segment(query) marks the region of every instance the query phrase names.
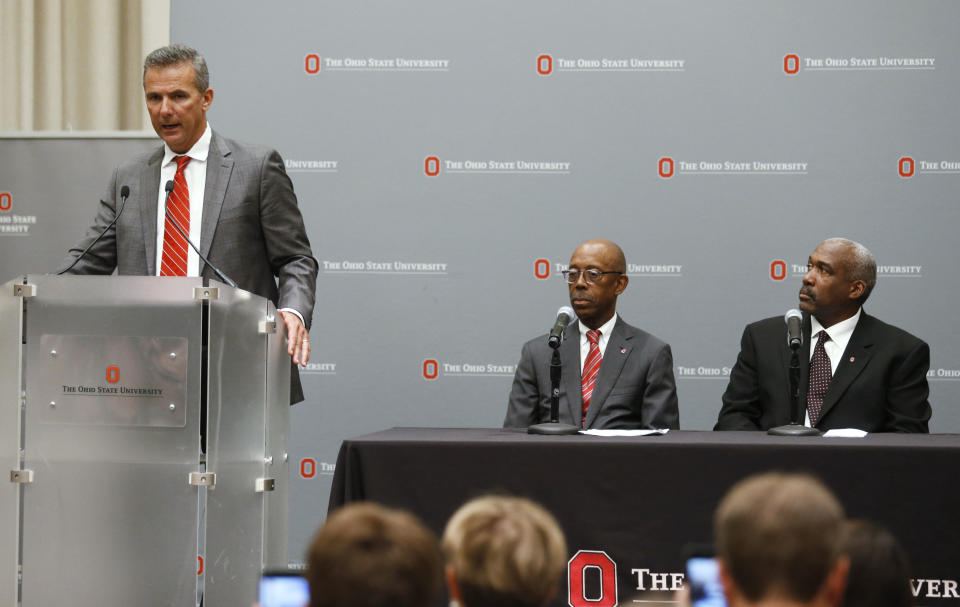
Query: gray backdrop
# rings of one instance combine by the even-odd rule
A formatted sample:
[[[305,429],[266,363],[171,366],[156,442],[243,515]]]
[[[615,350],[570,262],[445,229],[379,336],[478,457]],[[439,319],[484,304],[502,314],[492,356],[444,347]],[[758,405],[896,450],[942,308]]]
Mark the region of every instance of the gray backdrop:
[[[867,311],[926,339],[931,345],[932,432],[960,432],[958,330],[947,305],[960,288],[954,267],[960,176],[958,74],[960,5],[952,3],[650,1],[328,2],[172,1],[171,40],[197,46],[207,55],[216,96],[208,119],[224,135],[276,147],[287,160],[316,255],[321,261],[311,367],[303,378],[308,400],[292,410],[291,560],[296,563],[325,510],[337,450],[343,438],[394,426],[500,426],[521,343],[548,329],[567,292],[559,272],[581,240],[602,236],[621,243],[631,266],[629,287],[618,303],[621,316],[673,345],[683,429],[712,428],[745,323],[794,308],[806,258],[820,240],[837,234],[861,241],[875,253],[882,271]],[[92,216],[115,159],[105,151],[58,156],[67,142],[5,141],[0,150],[0,192],[12,192],[13,211],[0,199],[0,221],[18,211],[37,216],[40,227],[20,236],[0,232],[3,275],[52,267]]]

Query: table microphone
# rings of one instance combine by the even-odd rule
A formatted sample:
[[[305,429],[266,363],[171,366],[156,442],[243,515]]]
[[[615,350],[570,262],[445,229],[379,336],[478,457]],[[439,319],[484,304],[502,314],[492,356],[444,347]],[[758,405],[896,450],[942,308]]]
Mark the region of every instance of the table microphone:
[[[787,344],[790,349],[794,350],[799,349],[802,344],[802,316],[801,312],[795,309],[790,309],[785,314],[784,319],[787,326]]]
[[[548,343],[550,347],[555,349],[559,346],[563,332],[574,316],[574,312],[572,308],[568,306],[563,306],[558,310],[556,320],[554,325],[550,332]]]

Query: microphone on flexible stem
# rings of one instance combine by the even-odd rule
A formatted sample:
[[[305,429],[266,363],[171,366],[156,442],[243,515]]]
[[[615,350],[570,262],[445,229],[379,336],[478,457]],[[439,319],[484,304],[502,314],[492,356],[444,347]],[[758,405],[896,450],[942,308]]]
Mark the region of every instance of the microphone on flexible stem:
[[[787,326],[787,344],[790,349],[796,351],[802,344],[802,315],[800,311],[795,309],[790,309],[785,314],[784,319]]]
[[[574,312],[572,308],[568,306],[563,306],[558,310],[556,320],[554,325],[550,332],[548,339],[548,346],[554,349],[559,347],[562,338],[563,332],[574,316]]]
[[[164,211],[166,216],[178,232],[194,250],[205,264],[210,267],[223,282],[234,288],[238,288],[237,283],[224,274],[201,253],[173,216],[170,211],[168,206],[169,198],[173,191],[175,186],[173,180],[168,180],[164,187],[166,194],[164,204]]]
[[[57,275],[61,275],[67,272],[75,266],[87,253],[104,235],[109,229],[115,225],[123,211],[126,201],[129,196],[130,188],[126,185],[122,185],[120,191],[120,195],[121,199],[119,209],[114,218],[104,229],[84,250],[68,267],[58,272]]]

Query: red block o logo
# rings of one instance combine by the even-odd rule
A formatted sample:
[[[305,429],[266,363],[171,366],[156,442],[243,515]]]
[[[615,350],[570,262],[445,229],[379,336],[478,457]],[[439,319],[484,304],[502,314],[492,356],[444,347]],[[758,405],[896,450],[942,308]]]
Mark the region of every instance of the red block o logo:
[[[438,361],[434,359],[424,359],[422,367],[422,374],[424,379],[429,380],[434,380],[438,377],[439,369]]]
[[[305,58],[305,71],[310,74],[315,74],[319,72],[321,68],[321,64],[319,55],[313,54],[307,54]]]
[[[204,559],[203,557],[198,555],[198,566],[197,575],[201,575],[203,573],[204,569]]]
[[[915,171],[915,163],[913,157],[900,157],[898,164],[898,171],[901,178],[909,178],[913,176]]]
[[[785,261],[781,260],[773,260],[770,265],[770,278],[775,281],[782,281],[786,279],[787,275],[787,265]]]
[[[549,278],[550,274],[550,262],[546,259],[541,258],[534,261],[534,274],[536,278],[541,279],[545,279]]]
[[[10,192],[0,192],[0,211],[7,212],[11,210],[12,206],[12,196]]]
[[[107,382],[112,383],[118,382],[119,378],[119,370],[117,366],[109,366],[106,370],[106,378]]]
[[[438,175],[440,171],[440,162],[438,157],[434,156],[430,156],[425,159],[425,174],[432,177]]]
[[[310,479],[314,477],[316,473],[316,461],[312,458],[303,458],[300,463],[300,476],[305,479]]]
[[[605,552],[580,550],[568,563],[568,604],[572,607],[615,607],[617,603],[617,583],[616,564]],[[598,569],[600,574],[600,592],[598,597],[586,597],[584,583],[586,572],[591,569]]]
[[[661,157],[658,162],[658,173],[661,178],[671,178],[674,174],[674,162],[672,158],[668,157]]]
[[[783,63],[783,68],[786,74],[796,74],[799,70],[799,57],[795,54],[788,54],[784,56]]]
[[[552,71],[552,56],[548,54],[540,54],[537,59],[537,72],[541,75],[549,75]]]

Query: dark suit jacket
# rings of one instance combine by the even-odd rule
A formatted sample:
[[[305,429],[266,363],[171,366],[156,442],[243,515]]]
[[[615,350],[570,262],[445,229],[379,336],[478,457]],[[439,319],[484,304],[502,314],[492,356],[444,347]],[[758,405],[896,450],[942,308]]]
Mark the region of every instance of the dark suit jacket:
[[[240,143],[220,136],[213,132],[208,157],[199,250],[241,288],[271,300],[279,308],[293,308],[301,314],[308,330],[311,324],[318,264],[312,253],[292,185],[279,154],[268,148]],[[120,275],[155,275],[158,194],[160,190],[160,166],[163,156],[162,147],[121,164],[115,170],[105,196],[101,201],[93,224],[82,241],[71,250],[61,267],[67,267],[114,218],[121,188],[125,185],[130,188],[129,198],[119,220],[69,273],[76,274],[110,274],[116,269]],[[304,400],[296,366],[291,369],[291,403]],[[215,273],[201,261],[201,276],[216,279]]]
[[[671,350],[668,344],[618,318],[607,345],[585,422],[585,428],[628,429],[678,428],[680,424]],[[550,364],[552,353],[545,334],[524,344],[510,395],[504,427],[526,427],[534,423],[550,421]],[[575,321],[566,328],[565,338],[560,347],[562,374],[559,400],[560,408],[559,421],[580,427],[582,406],[579,321]]]
[[[817,429],[856,428],[871,432],[928,432],[928,421],[931,415],[926,375],[929,365],[929,347],[925,342],[904,331],[861,312],[861,316],[826,393],[820,419],[816,425]],[[782,317],[774,317],[748,325],[743,334],[740,353],[731,374],[715,430],[764,430],[791,422],[788,370],[790,352],[786,342],[786,328]],[[809,372],[811,325],[809,315],[803,314],[803,345],[799,352],[801,376],[799,385],[802,405],[805,411]]]

